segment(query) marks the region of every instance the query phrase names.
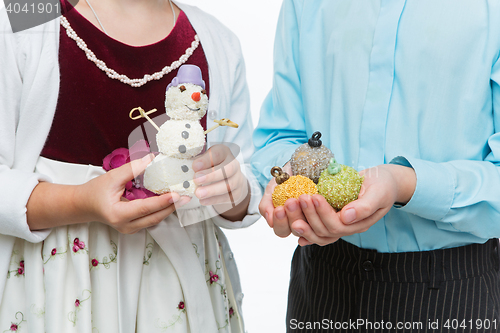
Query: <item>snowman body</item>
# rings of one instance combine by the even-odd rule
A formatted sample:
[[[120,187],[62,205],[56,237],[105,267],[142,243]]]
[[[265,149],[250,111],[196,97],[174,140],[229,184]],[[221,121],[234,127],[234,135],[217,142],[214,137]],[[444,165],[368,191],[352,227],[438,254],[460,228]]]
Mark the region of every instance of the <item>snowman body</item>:
[[[202,86],[190,83],[182,83],[175,86],[171,84],[167,89],[165,102],[166,112],[170,119],[161,126],[156,136],[159,153],[146,169],[144,176],[144,187],[157,194],[161,194],[169,192],[176,192],[182,195],[194,196],[196,187],[193,181],[194,175],[192,164],[195,157],[202,152],[206,142],[203,128],[200,123],[200,119],[205,115],[208,107],[208,98]]]
[[[192,159],[180,159],[168,156],[163,154],[159,154],[146,169],[144,176],[144,186],[149,190],[157,194],[161,194],[169,192],[176,192],[182,195],[192,196],[194,194],[195,184],[193,183],[194,173],[192,169]]]
[[[194,157],[201,153],[205,144],[205,137],[204,130],[199,121],[179,120],[172,120],[167,121],[161,126],[156,138],[159,150],[163,154],[174,158],[185,159]]]

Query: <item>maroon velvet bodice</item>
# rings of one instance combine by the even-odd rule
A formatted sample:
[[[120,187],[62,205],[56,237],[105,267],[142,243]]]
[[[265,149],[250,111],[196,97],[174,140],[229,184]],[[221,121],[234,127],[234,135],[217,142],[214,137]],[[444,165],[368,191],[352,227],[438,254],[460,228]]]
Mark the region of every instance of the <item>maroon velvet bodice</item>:
[[[139,88],[135,88],[116,80],[110,78],[92,62],[87,59],[84,52],[78,48],[76,42],[68,37],[65,29],[61,25],[59,58],[60,72],[60,87],[58,101],[52,126],[47,140],[41,155],[59,161],[83,164],[102,165],[103,158],[117,148],[129,148],[129,135],[136,129],[148,122],[144,119],[130,120],[129,113],[132,109],[140,106],[146,111],[156,108],[157,112],[151,115],[152,118],[165,113],[165,91],[167,86],[176,75],[177,69],[160,79],[151,81]],[[196,34],[185,14],[181,12],[174,28],[166,38],[154,44],[138,47],[127,45],[111,38],[97,28],[63,0],[63,13],[77,34],[95,54],[97,58],[105,62],[108,67],[131,78],[141,78],[146,74],[153,74],[180,58],[190,46]],[[200,66],[208,95],[209,92],[208,66],[201,43],[186,63]],[[202,126],[206,129],[206,115],[201,121]],[[150,142],[153,149],[156,142]]]

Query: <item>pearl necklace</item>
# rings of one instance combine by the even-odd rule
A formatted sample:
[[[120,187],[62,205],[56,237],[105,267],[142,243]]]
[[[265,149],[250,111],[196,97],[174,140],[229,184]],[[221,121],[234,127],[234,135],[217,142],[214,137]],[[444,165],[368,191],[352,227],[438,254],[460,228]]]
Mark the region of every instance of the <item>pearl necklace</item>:
[[[125,75],[117,73],[115,70],[109,68],[104,61],[98,59],[92,51],[88,48],[86,43],[81,39],[71,27],[67,19],[63,16],[61,16],[60,23],[66,30],[68,37],[74,40],[79,48],[84,51],[88,59],[91,61],[109,77],[120,81],[133,87],[140,87],[152,80],[160,80],[165,75],[178,68],[187,61],[199,45],[199,38],[197,34],[194,36],[194,40],[191,45],[179,59],[175,61],[169,66],[165,66],[161,71],[151,74],[146,74],[143,78],[137,79],[131,79]]]

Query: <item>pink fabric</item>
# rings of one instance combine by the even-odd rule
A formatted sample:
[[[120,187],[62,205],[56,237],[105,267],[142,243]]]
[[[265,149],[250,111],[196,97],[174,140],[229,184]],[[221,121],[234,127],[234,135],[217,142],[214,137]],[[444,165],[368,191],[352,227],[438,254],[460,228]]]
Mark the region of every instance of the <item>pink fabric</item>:
[[[134,88],[117,80],[111,79],[86,58],[85,54],[67,34],[65,29],[61,26],[59,58],[61,80],[58,102],[51,130],[41,155],[47,158],[65,162],[84,164],[102,165],[104,158],[117,148],[128,148],[128,137],[133,130],[147,121],[142,119],[138,120],[130,120],[129,113],[132,109],[140,106],[147,111],[155,108],[158,110],[153,117],[165,112],[164,104],[166,87],[177,74],[177,69],[157,81],[154,80],[139,88]],[[129,46],[111,38],[98,29],[73,8],[66,0],[62,0],[64,14],[76,32],[93,52],[112,69],[131,78],[141,78],[146,74],[151,74],[179,59],[194,39],[195,32],[185,14],[181,12],[174,28],[168,36],[157,43],[140,47]],[[201,44],[186,63],[196,65],[201,68],[203,79],[206,83],[207,95],[209,91],[208,65]],[[150,142],[152,151],[157,151],[156,142]],[[206,115],[200,122],[206,130]]]
[[[138,140],[130,149],[122,148],[116,149],[103,159],[103,168],[105,171],[109,171],[113,169],[118,168],[129,162],[143,157],[151,153],[148,143],[144,140]],[[143,175],[139,175],[132,181],[127,182],[123,195],[127,200],[143,199],[149,197],[155,196],[156,194],[146,189],[143,184]]]

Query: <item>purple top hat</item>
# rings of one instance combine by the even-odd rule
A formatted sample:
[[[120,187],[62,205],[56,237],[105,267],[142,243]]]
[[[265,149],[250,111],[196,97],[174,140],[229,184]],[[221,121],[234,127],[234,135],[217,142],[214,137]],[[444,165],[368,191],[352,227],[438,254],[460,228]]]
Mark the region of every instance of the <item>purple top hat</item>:
[[[201,86],[205,90],[205,83],[202,77],[201,69],[195,65],[182,65],[179,69],[177,74],[168,86],[166,90],[167,90],[172,86],[177,86],[183,83],[189,83]]]

